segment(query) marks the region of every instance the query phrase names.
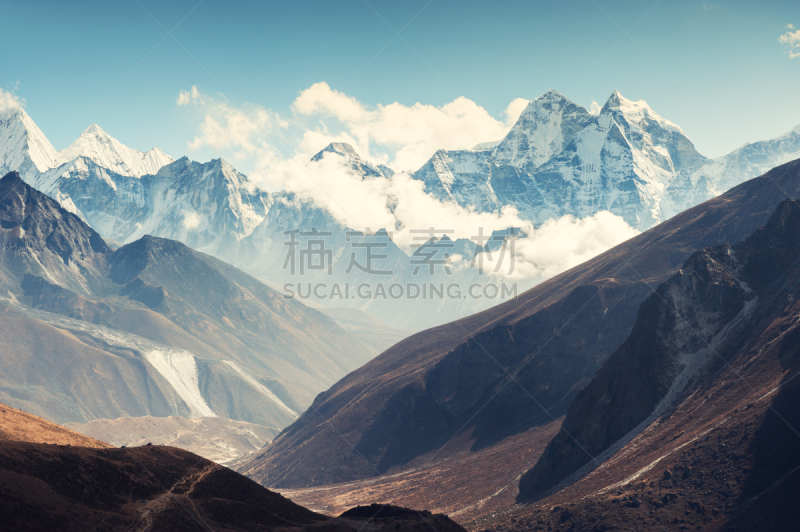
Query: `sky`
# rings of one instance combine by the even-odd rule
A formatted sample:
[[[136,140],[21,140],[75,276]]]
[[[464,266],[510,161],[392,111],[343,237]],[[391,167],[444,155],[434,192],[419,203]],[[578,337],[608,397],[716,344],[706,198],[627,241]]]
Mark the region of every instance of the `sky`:
[[[246,173],[259,171],[274,158],[312,152],[329,139],[351,140],[370,157],[411,169],[438,148],[469,148],[473,142],[499,140],[527,101],[553,88],[583,106],[602,105],[615,88],[631,100],[645,99],[656,112],[681,126],[704,156],[720,156],[750,141],[775,137],[800,124],[800,31],[800,3],[794,1],[643,1],[485,2],[426,0],[395,2],[371,0],[264,2],[173,1],[71,2],[2,0],[0,20],[11,21],[0,35],[0,88],[15,95],[58,150],[66,147],[93,122],[124,143],[141,151],[157,145],[171,155],[205,161],[222,155]]]

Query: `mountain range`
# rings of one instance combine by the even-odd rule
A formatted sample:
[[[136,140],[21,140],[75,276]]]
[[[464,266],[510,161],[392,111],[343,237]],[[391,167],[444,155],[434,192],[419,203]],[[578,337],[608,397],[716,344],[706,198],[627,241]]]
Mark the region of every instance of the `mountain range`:
[[[800,135],[797,129],[773,140],[748,144],[727,155],[711,160],[700,154],[679,126],[660,116],[643,101],[631,101],[615,91],[595,116],[556,91],[552,90],[529,103],[504,139],[468,150],[439,151],[412,176],[424,183],[426,191],[440,199],[482,211],[494,211],[505,206],[514,206],[524,218],[538,224],[567,214],[581,218],[606,210],[618,215],[636,229],[645,230],[744,181],[800,156]]]
[[[469,150],[437,151],[412,177],[424,183],[425,190],[436,198],[482,212],[493,212],[505,206],[514,206],[522,217],[537,224],[567,214],[581,218],[606,210],[621,216],[632,226],[642,231],[769,169],[800,156],[800,131],[795,130],[775,139],[750,143],[728,155],[711,160],[698,153],[680,127],[654,112],[644,101],[631,101],[615,91],[596,116],[552,89],[529,103],[504,139]],[[4,110],[0,119],[0,174],[16,169],[27,183],[51,196],[105,237],[123,245],[147,234],[172,239],[224,260],[278,286],[295,279],[287,275],[279,258],[286,254],[285,229],[329,231],[340,262],[348,261],[346,233],[352,229],[312,202],[295,197],[291,192],[264,192],[225,161],[217,159],[201,164],[182,158],[175,161],[157,148],[142,152],[128,148],[93,124],[68,148],[58,153],[23,109]],[[331,301],[313,297],[315,304],[361,309],[397,328],[416,330],[470,315],[500,301],[445,300],[419,307],[370,301]],[[348,144],[332,143],[310,159],[311,166],[325,157],[340,158],[343,167],[365,179],[393,179],[392,169],[366,161]],[[409,265],[408,253],[394,246],[387,263]],[[358,276],[336,281],[377,282],[373,277]],[[458,281],[466,286],[473,280],[469,275]],[[403,273],[395,280],[409,281]]]

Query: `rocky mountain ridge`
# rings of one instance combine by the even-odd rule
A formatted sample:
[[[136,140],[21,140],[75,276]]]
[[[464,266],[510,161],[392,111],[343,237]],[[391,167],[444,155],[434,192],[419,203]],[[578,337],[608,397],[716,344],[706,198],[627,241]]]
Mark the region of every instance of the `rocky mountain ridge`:
[[[95,419],[147,416],[225,417],[272,427],[286,426],[321,389],[333,383],[331,376],[353,370],[371,357],[373,352],[326,316],[280,294],[236,268],[175,241],[147,236],[114,250],[99,234],[48,196],[27,185],[16,172],[0,178],[0,244],[2,251],[0,286],[0,335],[7,344],[0,394],[6,402],[60,422],[86,422]]]

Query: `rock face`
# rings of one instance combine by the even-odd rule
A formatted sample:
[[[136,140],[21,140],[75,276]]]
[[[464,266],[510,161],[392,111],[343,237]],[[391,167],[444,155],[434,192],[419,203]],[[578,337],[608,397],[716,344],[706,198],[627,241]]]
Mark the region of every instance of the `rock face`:
[[[800,276],[800,208],[793,199],[781,202],[765,225],[739,244],[709,247],[694,254],[641,305],[636,321],[626,341],[615,351],[573,402],[557,436],[553,438],[532,470],[521,478],[519,500],[525,502],[503,515],[485,516],[470,527],[506,531],[537,528],[552,530],[700,530],[725,531],[793,530],[800,515],[796,502],[800,489],[800,450],[797,430],[800,414],[796,406],[800,399],[798,331]]]
[[[800,162],[792,162],[690,210],[609,251],[522,294],[518,299],[450,324],[419,333],[400,342],[317,397],[309,411],[279,435],[273,443],[240,470],[267,485],[288,488],[327,484],[371,477],[387,471],[399,471],[435,453],[439,460],[459,451],[476,450],[532,428],[543,426],[565,414],[578,391],[586,385],[612,352],[629,336],[639,306],[658,283],[667,279],[698,249],[742,240],[764,223],[787,193],[800,196]],[[457,434],[459,443],[442,449]],[[335,431],[325,420],[336,419]],[[342,436],[356,448],[345,445]]]
[[[21,283],[26,275],[35,275],[56,283],[64,288],[78,292],[84,292],[87,279],[102,283],[103,255],[112,251],[99,234],[75,216],[64,209],[55,201],[24,183],[18,173],[12,172],[0,179],[0,240],[5,251],[3,262],[6,269],[3,281]]]
[[[588,385],[575,398],[559,431],[535,466],[520,482],[520,499],[528,499],[554,486],[617,442],[651,417],[658,417],[716,378],[718,371],[766,336],[779,340],[783,333],[767,331],[785,318],[788,305],[798,296],[800,269],[800,207],[792,200],[784,200],[766,224],[741,243],[705,249],[692,256],[673,277],[663,283],[642,303],[630,335],[610,357]]]
[[[14,172],[0,179],[0,245],[2,249],[0,287],[0,336],[6,346],[0,378],[0,396],[6,402],[60,422],[85,422],[95,419],[147,416],[223,417],[280,428],[292,421],[319,392],[372,357],[372,350],[351,336],[325,315],[284,297],[257,280],[218,259],[199,253],[176,241],[147,236],[114,250],[92,228],[47,196],[30,187]]]

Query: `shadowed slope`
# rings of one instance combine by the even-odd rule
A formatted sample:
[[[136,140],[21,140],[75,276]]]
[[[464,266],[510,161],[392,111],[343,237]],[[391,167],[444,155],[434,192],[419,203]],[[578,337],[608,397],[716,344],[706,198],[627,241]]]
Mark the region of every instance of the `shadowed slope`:
[[[439,458],[467,449],[475,450],[532,427],[541,426],[566,413],[574,397],[630,332],[639,306],[654,286],[669,277],[692,253],[707,246],[740,241],[764,224],[781,199],[800,194],[800,162],[794,161],[739,186],[725,194],[689,210],[587,262],[533,288],[514,300],[473,316],[410,336],[318,396],[312,407],[251,462],[241,467],[243,472],[269,486],[292,488],[350,481],[413,466],[416,458],[440,449]],[[462,426],[471,437],[465,446],[442,448]],[[515,374],[516,382],[508,383],[508,373]]]

